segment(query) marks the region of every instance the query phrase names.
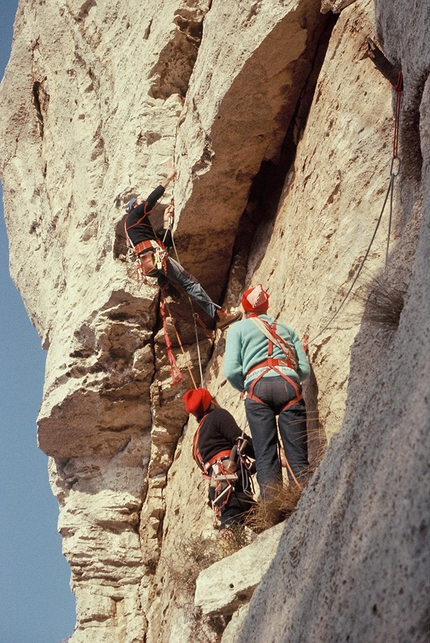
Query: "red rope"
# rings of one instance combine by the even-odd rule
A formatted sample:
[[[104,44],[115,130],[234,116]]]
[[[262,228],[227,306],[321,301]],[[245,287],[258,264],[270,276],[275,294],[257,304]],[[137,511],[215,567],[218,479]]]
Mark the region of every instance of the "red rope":
[[[160,304],[160,313],[162,318],[163,328],[167,351],[169,361],[170,365],[171,380],[171,386],[180,383],[182,380],[182,374],[178,366],[174,355],[172,349],[172,344],[169,337],[168,333],[165,310],[165,305],[164,296],[161,291]]]
[[[178,331],[176,325],[175,321],[170,311],[170,309],[166,301],[165,303],[168,313],[168,314],[172,322],[173,328],[174,328],[178,343],[185,358],[186,358],[186,354],[183,345]],[[194,388],[197,389],[197,387],[195,379],[192,373],[192,371],[188,363],[187,364],[187,368],[191,379],[193,383]]]
[[[395,115],[394,130],[393,153],[393,158],[398,158],[399,144],[400,118],[401,106],[401,100],[403,93],[403,79],[402,70],[399,73],[397,84],[392,86],[396,93],[396,100]]]

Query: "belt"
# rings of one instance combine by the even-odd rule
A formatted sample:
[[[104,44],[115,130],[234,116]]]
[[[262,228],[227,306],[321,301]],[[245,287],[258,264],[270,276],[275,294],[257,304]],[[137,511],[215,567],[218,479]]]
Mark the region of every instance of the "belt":
[[[267,359],[254,366],[250,368],[246,375],[245,379],[254,371],[258,369],[265,368],[270,368],[275,366],[279,366],[283,367],[290,368],[290,370],[295,370],[290,366],[289,366],[287,361],[284,359],[271,358],[267,358]]]
[[[141,254],[146,251],[155,249],[154,248],[154,243],[157,243],[150,240],[147,240],[140,242],[136,245],[134,249],[135,253],[137,256]]]
[[[231,449],[229,450],[224,450],[218,453],[211,458],[210,459],[207,463],[205,463],[206,470],[210,470],[209,469],[216,461],[224,459],[229,459],[231,453]]]

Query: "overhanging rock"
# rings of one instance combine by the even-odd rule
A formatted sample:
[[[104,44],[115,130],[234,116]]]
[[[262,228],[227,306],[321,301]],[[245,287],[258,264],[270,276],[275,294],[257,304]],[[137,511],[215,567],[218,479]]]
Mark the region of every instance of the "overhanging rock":
[[[205,21],[205,31],[211,35],[203,39],[190,83],[178,132],[177,152],[178,172],[178,205],[182,209],[178,228],[181,254],[191,272],[199,277],[215,300],[221,295],[229,269],[238,223],[246,204],[252,181],[264,160],[276,160],[303,87],[311,71],[315,50],[327,19],[320,14],[320,0],[291,0],[284,3],[262,2],[232,12],[222,3],[214,4]]]

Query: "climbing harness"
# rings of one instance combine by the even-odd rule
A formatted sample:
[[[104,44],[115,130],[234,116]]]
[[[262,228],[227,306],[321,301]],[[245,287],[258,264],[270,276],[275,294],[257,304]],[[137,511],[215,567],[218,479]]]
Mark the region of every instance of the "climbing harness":
[[[129,230],[139,225],[142,225],[149,228],[156,237],[156,234],[150,222],[144,224],[144,219],[150,214],[146,212],[146,204],[144,207],[144,215],[135,223],[127,228],[127,219],[130,213],[127,213],[124,218],[124,229],[126,237],[128,250],[127,251],[127,257],[131,260],[136,260],[137,264],[136,269],[138,282],[145,283],[147,276],[156,276],[156,271],[160,271],[167,272],[167,263],[168,252],[162,241],[158,239],[151,239],[145,240],[134,245],[128,233]]]
[[[278,367],[286,367],[297,371],[298,363],[297,357],[294,350],[281,336],[276,333],[276,321],[270,324],[256,316],[250,316],[249,319],[254,322],[259,329],[265,334],[268,339],[268,357],[261,362],[253,366],[247,373],[245,379],[253,372],[259,369],[263,369],[251,383],[249,390],[246,394],[246,397],[259,403],[265,405],[263,401],[254,394],[254,388],[258,381],[271,370],[288,382],[293,387],[295,394],[294,398],[288,402],[281,408],[280,413],[290,408],[304,398],[297,383],[293,378],[289,377],[282,372]],[[274,344],[284,352],[285,359],[273,358],[273,348]],[[296,485],[300,488],[302,488],[296,477],[291,467],[285,454],[286,465],[291,476]]]
[[[285,339],[276,333],[276,320],[272,325],[255,315],[251,314],[249,318],[269,340],[272,344],[271,350],[273,351],[273,345],[276,345],[284,354],[287,367],[297,371],[298,365],[298,361],[295,352]]]
[[[250,472],[251,468],[251,463],[248,457],[242,452],[246,445],[246,441],[239,437],[237,441],[243,444],[236,444],[230,449],[220,451],[213,456],[205,463],[202,457],[198,445],[201,427],[208,415],[207,413],[200,421],[197,429],[193,437],[192,454],[194,460],[201,470],[204,479],[209,481],[210,485],[214,490],[214,498],[212,501],[212,507],[214,510],[216,519],[220,520],[221,514],[221,510],[227,505],[234,490],[240,474],[243,491],[246,495],[251,496],[255,495]],[[239,466],[239,475],[237,472]]]
[[[401,161],[398,155],[399,149],[400,116],[401,110],[401,100],[403,93],[403,79],[402,72],[400,70],[397,83],[393,88],[396,92],[396,101],[394,121],[394,133],[393,150],[390,168],[390,176],[389,183],[381,211],[379,216],[370,242],[356,274],[346,294],[335,312],[329,320],[324,326],[308,343],[313,343],[330,325],[343,307],[350,295],[360,275],[371,249],[384,213],[388,201],[389,199],[389,215],[387,239],[385,262],[387,268],[392,219],[394,184],[395,178],[399,175]]]
[[[285,367],[297,371],[297,358],[293,350],[284,339],[279,336],[276,332],[276,320],[271,325],[256,317],[249,317],[268,338],[268,355],[266,359],[253,366],[246,374],[245,379],[253,372],[259,369],[263,369],[251,383],[247,397],[264,405],[264,402],[254,394],[254,388],[258,381],[272,369],[275,373],[290,383],[293,386],[296,396],[282,408],[280,412],[285,411],[303,398],[298,385],[294,380],[283,373],[279,367]],[[272,358],[274,344],[284,352],[285,358]],[[260,323],[260,322],[264,325],[264,331]]]

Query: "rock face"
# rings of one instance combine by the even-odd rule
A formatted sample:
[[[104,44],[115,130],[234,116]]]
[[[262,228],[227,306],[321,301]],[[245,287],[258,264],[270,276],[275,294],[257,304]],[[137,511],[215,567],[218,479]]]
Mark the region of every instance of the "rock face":
[[[11,58],[1,86],[0,158],[13,276],[48,354],[44,397],[39,418],[39,445],[50,457],[50,482],[60,506],[59,526],[77,600],[77,625],[71,643],[146,643],[344,641],[424,641],[428,522],[426,450],[429,424],[429,270],[430,8],[424,1],[411,10],[405,0],[389,4],[376,1],[263,0],[226,3],[219,0],[177,0],[166,3],[47,1],[41,4],[20,1]],[[243,405],[222,375],[223,334],[210,338],[195,323],[185,294],[180,302],[167,300],[183,345],[182,353],[171,321],[167,324],[184,381],[173,387],[158,307],[158,288],[154,279],[139,287],[133,265],[126,262],[122,218],[129,197],[148,194],[166,174],[165,159],[171,157],[178,169],[178,179],[153,212],[156,222],[174,195],[176,246],[181,260],[219,304],[237,305],[243,288],[261,281],[270,293],[271,311],[300,331],[310,330],[313,374],[305,389],[310,439],[331,438],[327,453],[284,531],[275,557],[247,608],[246,603],[261,575],[228,601],[214,594],[216,609],[209,606],[207,582],[220,572],[220,588],[228,586],[232,561],[221,561],[200,576],[194,605],[193,550],[213,536],[211,511],[205,505],[206,487],[190,456],[194,420],[188,422],[180,396],[200,378],[199,353],[206,385],[244,426]],[[376,38],[392,65],[403,70],[404,82],[400,128],[400,158],[391,167],[395,187],[388,258],[388,205],[371,245],[388,187],[392,152],[394,91],[366,54],[366,38]],[[267,551],[262,536],[234,559],[245,561],[249,551]]]

